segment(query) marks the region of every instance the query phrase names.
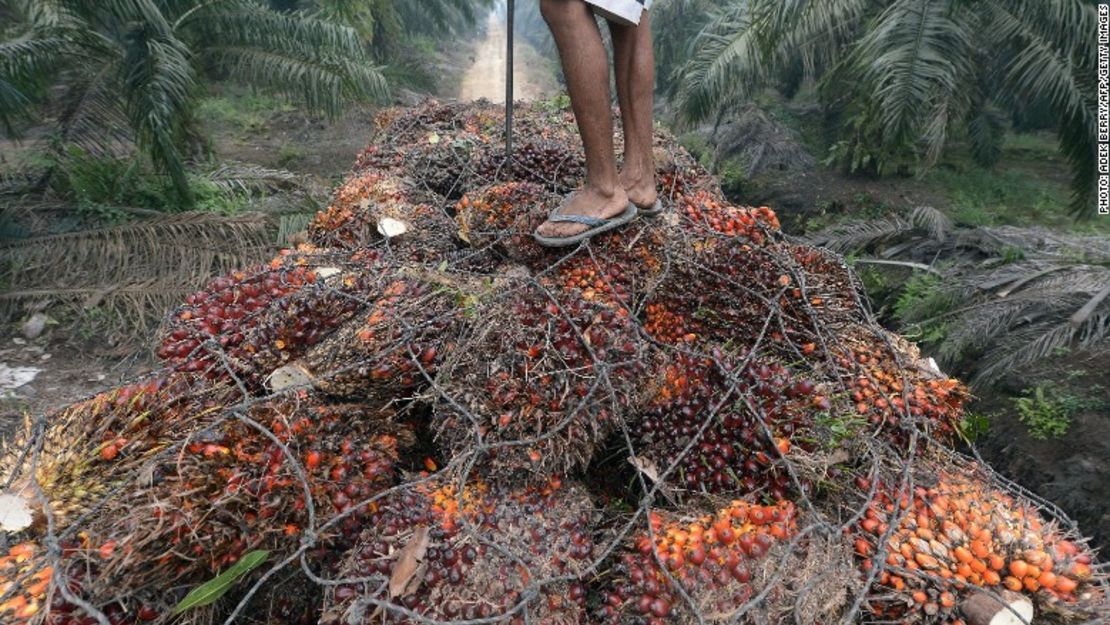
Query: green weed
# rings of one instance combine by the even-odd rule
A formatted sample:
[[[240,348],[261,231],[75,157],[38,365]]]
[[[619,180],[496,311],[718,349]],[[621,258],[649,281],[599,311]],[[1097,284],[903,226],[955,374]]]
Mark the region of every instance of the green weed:
[[[69,198],[76,204],[80,218],[102,224],[122,223],[131,217],[128,207],[166,212],[182,211],[187,205],[165,177],[153,172],[148,164],[137,158],[118,158],[93,155],[71,145],[56,162],[57,171],[52,180],[53,190],[60,195]],[[187,179],[194,196],[193,209],[229,214],[241,211],[248,201],[247,196],[229,192],[201,175],[188,174]]]
[[[240,92],[230,91],[223,94],[206,97],[199,101],[197,111],[198,117],[227,125],[244,132],[256,132],[264,129],[274,114],[292,111],[296,108],[284,100],[268,95],[255,92]]]
[[[1087,398],[1083,398],[1073,394],[1055,383],[1047,382],[1024,391],[1022,397],[1014,398],[1019,420],[1026,425],[1030,435],[1035,439],[1044,440],[1060,438],[1067,434],[1075,414],[1083,410],[1096,409],[1100,407],[1101,402]]]
[[[988,434],[991,417],[983,414],[971,412],[966,412],[958,426],[961,436],[971,444]]]
[[[908,336],[924,343],[936,344],[943,340],[947,333],[947,324],[936,319],[950,310],[953,304],[953,297],[943,288],[944,282],[942,277],[931,273],[920,272],[913,275],[903,285],[901,292],[893,306],[893,312],[896,319],[902,323]]]

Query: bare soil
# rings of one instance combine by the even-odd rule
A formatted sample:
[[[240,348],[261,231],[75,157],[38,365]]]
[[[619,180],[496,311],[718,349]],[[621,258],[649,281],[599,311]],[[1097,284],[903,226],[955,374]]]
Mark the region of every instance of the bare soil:
[[[476,100],[484,98],[495,103],[503,103],[505,98],[507,34],[505,25],[496,13],[491,13],[487,26],[485,39],[476,46],[473,56],[473,64],[464,75],[461,88],[458,96],[460,100]],[[558,88],[553,75],[543,70],[544,62],[529,43],[515,38],[514,43],[514,100],[533,100],[542,99],[555,94]]]

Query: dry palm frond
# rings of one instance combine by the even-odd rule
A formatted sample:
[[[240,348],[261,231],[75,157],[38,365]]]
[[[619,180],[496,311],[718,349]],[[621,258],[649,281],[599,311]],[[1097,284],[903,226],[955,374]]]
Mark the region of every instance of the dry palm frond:
[[[207,179],[229,194],[264,194],[303,186],[304,182],[299,174],[281,169],[273,169],[253,164],[239,163],[225,163],[207,175]]]
[[[928,206],[919,206],[913,210],[911,221],[915,227],[925,230],[937,241],[945,241],[949,234],[953,230],[954,225],[950,218],[943,212],[935,208]]]
[[[1092,349],[1110,341],[1110,242],[1104,237],[1065,234],[1038,228],[1003,227],[956,229],[942,212],[926,207],[915,209],[909,221],[897,216],[871,222],[841,225],[813,235],[809,239],[846,253],[868,251],[887,259],[901,259],[905,267],[922,268],[912,261],[925,254],[938,261],[944,278],[935,285],[938,296],[956,306],[938,316],[933,306],[909,307],[898,314],[902,325],[945,326],[944,337],[934,346],[939,360],[947,367],[957,367],[972,354],[986,364],[977,370],[972,383],[980,386],[996,380],[1010,368],[1025,366],[1065,349]]]
[[[100,276],[103,282],[119,282],[127,278],[138,264],[159,265],[178,272],[183,267],[204,267],[204,274],[227,269],[241,262],[243,254],[266,247],[265,222],[261,215],[251,213],[229,217],[208,213],[182,213],[107,228],[29,238],[9,243],[1,247],[3,275],[8,284],[16,288],[30,284],[41,284],[44,275],[54,274],[63,268],[69,276]]]
[[[913,232],[915,228],[912,223],[897,216],[892,216],[879,219],[842,224],[805,237],[808,242],[842,253],[864,249]]]
[[[32,308],[39,309],[58,304],[79,305],[81,309],[99,308],[102,315],[140,332],[145,331],[151,319],[159,317],[185,293],[199,286],[212,275],[263,260],[270,250],[266,219],[257,213],[229,217],[206,213],[185,213],[145,220],[109,228],[30,238],[0,246],[0,277],[8,287],[0,299],[0,318],[12,320]]]
[[[194,283],[179,282],[170,277],[159,280],[150,280],[114,285],[94,285],[86,287],[43,288],[0,292],[0,318],[10,318],[26,309],[62,308],[74,312],[92,324],[85,324],[89,330],[104,331],[115,336],[140,336],[156,329],[162,316],[198,285]]]

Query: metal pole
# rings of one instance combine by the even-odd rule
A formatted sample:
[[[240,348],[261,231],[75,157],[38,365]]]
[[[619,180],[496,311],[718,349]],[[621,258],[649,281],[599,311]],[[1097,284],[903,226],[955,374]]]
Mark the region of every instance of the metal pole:
[[[514,104],[513,100],[514,86],[513,80],[514,70],[514,32],[515,0],[507,0],[507,19],[506,84],[506,96],[505,100],[506,112],[505,126],[506,146],[506,165],[511,166],[513,151],[513,122]]]

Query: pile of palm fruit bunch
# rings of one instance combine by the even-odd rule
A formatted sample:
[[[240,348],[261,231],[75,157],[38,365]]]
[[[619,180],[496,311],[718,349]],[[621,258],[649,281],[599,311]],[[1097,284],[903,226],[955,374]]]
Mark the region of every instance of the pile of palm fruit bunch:
[[[486,103],[431,103],[380,113],[371,144],[296,248],[280,251],[270,264],[217,277],[168,315],[155,349],[163,367],[145,377],[48,415],[34,416],[0,449],[0,622],[21,625],[451,623],[637,624],[772,623],[905,623],[911,625],[1078,624],[1110,619],[1107,568],[1065,515],[959,451],[967,387],[945,375],[911,343],[874,323],[852,270],[839,255],[790,241],[770,208],[731,205],[714,179],[663,130],[654,139],[658,186],[665,210],[570,249],[543,249],[529,236],[583,176],[582,151],[570,112],[542,102],[519,108],[515,157],[503,153],[502,110]]]

